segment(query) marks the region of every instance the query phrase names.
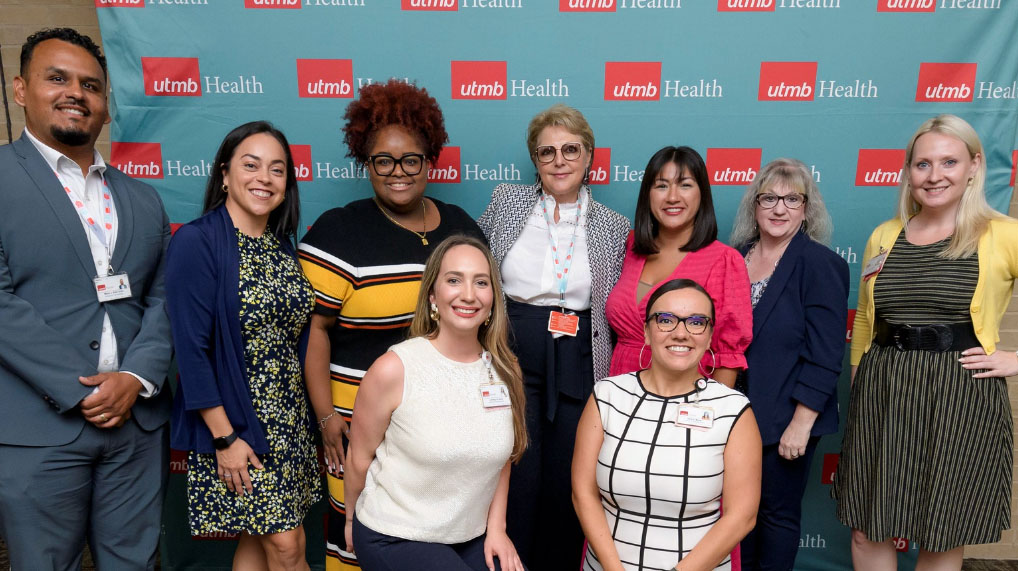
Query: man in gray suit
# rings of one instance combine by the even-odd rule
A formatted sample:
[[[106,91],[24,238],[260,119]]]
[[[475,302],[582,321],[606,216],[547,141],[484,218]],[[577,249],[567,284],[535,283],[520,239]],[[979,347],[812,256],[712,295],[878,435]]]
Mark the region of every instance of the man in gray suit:
[[[20,75],[14,79],[14,99],[26,112],[26,129],[20,139],[0,149],[0,531],[8,546],[13,570],[78,569],[86,538],[101,571],[154,568],[168,455],[166,424],[169,414],[169,391],[165,385],[171,354],[169,322],[164,307],[163,264],[170,231],[163,205],[152,187],[133,180],[105,163],[93,145],[108,121],[106,62],[90,38],[67,28],[34,33],[22,47]]]

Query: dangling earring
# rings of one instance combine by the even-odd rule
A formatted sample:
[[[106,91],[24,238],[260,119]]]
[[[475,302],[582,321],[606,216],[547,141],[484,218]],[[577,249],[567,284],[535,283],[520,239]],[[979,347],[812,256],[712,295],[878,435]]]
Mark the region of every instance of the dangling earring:
[[[590,181],[590,167],[588,166],[585,171],[582,181],[583,186],[584,185],[589,185]]]
[[[224,182],[222,185],[222,189],[223,193],[228,193],[228,187]]]
[[[436,322],[440,320],[440,317],[437,306],[433,301],[430,305],[430,316],[432,320],[436,321]]]
[[[705,376],[709,378],[713,374],[716,369],[716,356],[712,350],[712,349],[708,348],[708,352],[709,352],[712,358],[712,366],[709,372],[704,371],[702,366],[702,362],[698,364],[698,368],[701,373]]]
[[[492,316],[492,312],[489,312],[489,314],[485,320],[484,323],[485,326],[488,326],[490,324]]]
[[[639,369],[645,369],[646,367],[644,366],[642,362],[642,358],[644,353],[644,351],[648,346],[649,345],[645,344],[641,347],[640,355],[639,353],[638,363]],[[648,362],[647,366],[649,366],[650,362]]]

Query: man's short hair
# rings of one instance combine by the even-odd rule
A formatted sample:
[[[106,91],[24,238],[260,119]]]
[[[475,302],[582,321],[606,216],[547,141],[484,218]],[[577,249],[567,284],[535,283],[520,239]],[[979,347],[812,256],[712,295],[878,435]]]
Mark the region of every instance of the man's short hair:
[[[81,47],[90,53],[99,63],[105,78],[107,77],[107,66],[106,59],[98,45],[88,35],[83,35],[71,28],[51,28],[41,30],[29,36],[22,47],[20,58],[20,76],[25,77],[35,47],[41,42],[52,39],[57,39]]]

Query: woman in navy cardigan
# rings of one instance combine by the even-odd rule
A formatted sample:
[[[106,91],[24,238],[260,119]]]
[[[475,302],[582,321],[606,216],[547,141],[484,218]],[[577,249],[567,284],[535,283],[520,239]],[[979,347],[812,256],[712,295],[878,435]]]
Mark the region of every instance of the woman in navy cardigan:
[[[737,387],[747,392],[758,421],[763,443],[763,461],[761,499],[756,528],[742,541],[742,569],[792,569],[798,548],[802,500],[812,459],[820,436],[838,431],[837,384],[844,358],[849,274],[848,263],[824,245],[831,235],[831,221],[809,168],[795,159],[777,159],[764,167],[747,190],[736,217],[731,241],[745,257],[750,279],[753,310],[753,340],[746,352],[748,367]]]
[[[314,294],[297,261],[294,246],[299,218],[299,199],[293,163],[285,136],[266,122],[252,122],[234,129],[224,140],[216,156],[215,169],[207,185],[203,216],[176,231],[167,255],[167,299],[180,377],[174,403],[171,446],[188,452],[188,490],[190,527],[193,535],[217,532],[240,534],[233,568],[305,569],[303,518],[322,494],[312,433],[313,424],[301,367]]]

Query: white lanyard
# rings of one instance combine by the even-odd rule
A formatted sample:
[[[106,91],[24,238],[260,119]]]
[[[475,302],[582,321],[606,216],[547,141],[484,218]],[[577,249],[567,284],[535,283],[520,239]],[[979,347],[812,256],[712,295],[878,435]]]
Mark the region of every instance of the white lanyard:
[[[72,191],[69,185],[58,171],[54,170],[55,175],[72,202],[79,216],[105,248],[107,256],[108,274],[112,274],[111,255],[111,240],[113,228],[113,202],[106,178],[100,174],[103,183],[102,196],[102,218],[101,223],[93,218],[86,208],[82,200],[72,195]]]
[[[576,238],[579,228],[585,195],[582,189],[577,199],[576,218],[571,237],[564,257],[560,256],[555,233],[553,229],[553,219],[549,213],[547,203],[555,199],[548,195],[543,195],[541,201],[543,214],[547,225],[549,240],[553,256],[554,270],[558,287],[560,306],[565,308],[565,294],[569,277],[568,272],[571,266],[573,254],[575,248]]]

